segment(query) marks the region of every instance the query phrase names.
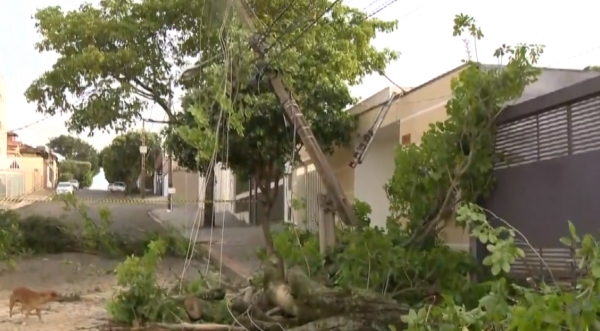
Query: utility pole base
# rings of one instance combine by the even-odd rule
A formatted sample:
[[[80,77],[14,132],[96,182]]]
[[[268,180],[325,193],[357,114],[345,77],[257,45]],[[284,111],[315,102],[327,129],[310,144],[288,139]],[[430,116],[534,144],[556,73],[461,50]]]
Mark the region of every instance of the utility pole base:
[[[169,187],[168,192],[167,210],[167,212],[172,212],[173,208],[173,196],[175,192],[175,188],[171,187]]]
[[[335,226],[334,209],[333,204],[331,200],[328,196],[324,194],[320,194],[319,197],[320,210],[319,227],[319,236],[320,252],[323,256],[331,249],[335,246],[336,239],[335,234]]]

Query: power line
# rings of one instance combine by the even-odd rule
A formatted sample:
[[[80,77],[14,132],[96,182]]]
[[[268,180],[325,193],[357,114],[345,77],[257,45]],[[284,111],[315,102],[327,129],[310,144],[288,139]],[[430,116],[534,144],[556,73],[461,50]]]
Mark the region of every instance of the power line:
[[[384,3],[373,11],[371,13],[367,14],[367,18],[369,18],[373,16],[387,8],[394,3],[398,1],[396,0],[388,0],[388,1]]]
[[[366,12],[368,8],[369,8],[381,1],[382,0],[374,0],[371,2],[366,6],[361,10],[365,12]]]
[[[382,75],[384,77],[391,83],[401,90],[403,94],[407,92],[406,91],[400,85],[396,83],[387,75],[383,72],[381,72],[380,75]]]
[[[275,57],[279,57],[283,52],[290,48],[294,44],[309,30],[322,18],[329,12],[338,4],[342,2],[342,0],[335,0],[332,4],[327,7],[322,13],[308,24],[293,40],[284,47],[282,49]],[[271,45],[267,51],[273,47],[273,45]]]
[[[291,0],[286,6],[275,18],[267,29],[264,33],[263,40],[271,33],[276,24],[283,16],[294,4],[296,0]]]
[[[13,129],[7,131],[17,131],[22,130],[37,124],[45,121],[51,118],[52,117],[48,116],[46,117],[35,121],[20,127]]]

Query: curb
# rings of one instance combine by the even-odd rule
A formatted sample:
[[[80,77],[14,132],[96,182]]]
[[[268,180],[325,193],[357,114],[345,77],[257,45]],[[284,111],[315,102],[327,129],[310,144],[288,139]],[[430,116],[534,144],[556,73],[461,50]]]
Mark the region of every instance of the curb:
[[[11,210],[15,211],[22,208],[35,204],[35,203],[39,201],[21,201],[21,202],[11,205],[0,205],[0,209]]]
[[[208,257],[211,264],[219,266],[219,264],[222,268],[222,273],[227,277],[231,279],[236,282],[241,282],[246,280],[252,276],[252,271],[247,268],[232,258],[224,254],[221,259],[220,252],[212,250]],[[166,228],[164,222],[152,214],[151,210],[147,215],[151,218],[161,226]],[[200,245],[208,252],[209,247],[210,243],[202,242],[197,243]]]

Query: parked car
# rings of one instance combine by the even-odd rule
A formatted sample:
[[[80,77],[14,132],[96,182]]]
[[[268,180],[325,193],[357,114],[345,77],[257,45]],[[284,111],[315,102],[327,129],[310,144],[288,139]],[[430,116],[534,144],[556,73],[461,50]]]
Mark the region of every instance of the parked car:
[[[126,190],[126,184],[123,182],[116,182],[109,184],[108,189],[111,192],[125,192]]]
[[[72,179],[69,181],[75,190],[78,190],[80,185],[78,181],[79,180],[73,179]]]
[[[74,188],[71,182],[59,182],[56,188],[56,194],[60,195],[63,194],[73,194],[74,192]]]

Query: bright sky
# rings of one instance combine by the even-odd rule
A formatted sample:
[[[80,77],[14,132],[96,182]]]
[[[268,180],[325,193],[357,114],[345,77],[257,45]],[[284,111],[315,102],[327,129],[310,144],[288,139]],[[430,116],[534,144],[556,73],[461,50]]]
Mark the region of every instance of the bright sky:
[[[581,69],[587,65],[600,64],[600,40],[593,38],[593,31],[600,31],[600,25],[593,1],[583,0],[573,0],[566,2],[533,0],[525,1],[507,0],[499,2],[490,2],[470,0],[407,0],[399,0],[375,15],[384,19],[399,19],[399,28],[395,33],[380,36],[374,43],[379,47],[390,47],[402,53],[400,59],[389,66],[386,74],[396,83],[402,86],[416,86],[459,65],[466,56],[465,47],[462,41],[452,37],[452,22],[455,14],[464,13],[475,17],[486,37],[478,46],[478,55],[481,62],[495,63],[491,55],[499,45],[523,42],[544,44],[547,48],[539,65],[547,67]],[[46,144],[49,138],[66,133],[64,118],[58,116],[45,120],[43,115],[35,112],[35,105],[27,103],[23,93],[32,81],[51,67],[56,57],[51,54],[38,54],[32,46],[38,39],[32,18],[36,9],[59,4],[72,10],[84,2],[79,0],[29,0],[25,1],[4,1],[0,15],[0,71],[7,89],[6,104],[9,129],[17,129],[37,121],[38,123],[17,131],[23,142],[33,145]],[[367,77],[361,86],[353,87],[353,92],[357,97],[366,98],[390,84],[385,77]],[[348,4],[365,10],[370,13],[391,0],[345,0]],[[95,138],[84,138],[98,148],[106,146],[115,135],[111,134],[96,133]],[[164,113],[158,107],[147,112],[154,118],[161,119]],[[155,126],[149,129],[159,129]]]

